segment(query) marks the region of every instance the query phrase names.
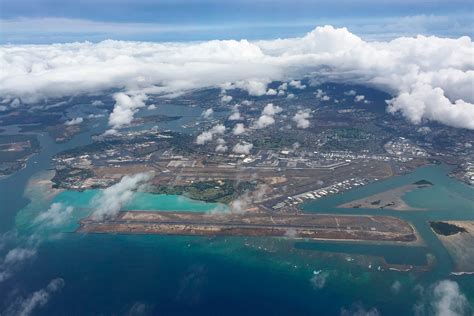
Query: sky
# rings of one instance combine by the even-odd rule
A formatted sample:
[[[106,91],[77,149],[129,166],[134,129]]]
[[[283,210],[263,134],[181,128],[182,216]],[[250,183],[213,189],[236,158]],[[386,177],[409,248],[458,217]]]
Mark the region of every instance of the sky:
[[[431,0],[412,1],[406,0],[391,1],[383,0],[319,0],[315,1],[301,0],[252,1],[248,0],[221,1],[215,0],[136,0],[132,1],[118,0],[84,0],[80,1],[62,0],[0,0],[1,25],[0,23],[0,43],[19,43],[23,44],[58,43],[81,41],[99,42],[106,39],[148,41],[201,41],[215,39],[269,39],[301,36],[310,31],[316,26],[328,24],[338,27],[346,27],[352,32],[367,40],[386,40],[401,36],[411,36],[419,34],[452,37],[467,35],[472,37],[474,28],[474,2],[466,0],[453,0],[449,1]]]

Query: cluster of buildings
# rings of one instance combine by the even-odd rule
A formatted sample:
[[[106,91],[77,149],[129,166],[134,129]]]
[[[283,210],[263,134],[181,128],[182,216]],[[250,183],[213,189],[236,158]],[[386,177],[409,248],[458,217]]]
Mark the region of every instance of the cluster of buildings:
[[[293,207],[298,205],[302,203],[307,200],[316,200],[323,197],[334,194],[340,193],[351,189],[355,187],[362,186],[370,183],[370,180],[366,178],[351,178],[334,184],[326,187],[311,191],[306,192],[296,195],[287,197],[285,201],[279,203],[272,207],[276,210],[285,207]]]
[[[464,172],[463,177],[463,181],[470,185],[473,185],[474,187],[474,162],[466,162],[462,164],[463,172]]]
[[[428,157],[429,155],[424,149],[414,144],[406,138],[402,137],[397,138],[388,142],[384,145],[384,149],[386,150],[388,154],[395,156],[399,156],[424,157]]]

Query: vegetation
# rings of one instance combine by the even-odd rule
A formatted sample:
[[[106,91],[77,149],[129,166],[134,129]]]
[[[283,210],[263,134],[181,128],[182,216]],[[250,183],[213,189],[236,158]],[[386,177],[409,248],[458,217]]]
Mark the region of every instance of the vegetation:
[[[432,185],[434,184],[428,181],[423,179],[413,183],[413,184],[418,185]]]
[[[149,191],[152,193],[161,194],[184,195],[192,199],[208,202],[217,202],[226,204],[230,202],[246,191],[250,191],[255,189],[258,183],[256,182],[239,182],[228,180],[216,180],[210,181],[198,182],[187,185],[179,185],[175,186],[163,185],[156,185]]]
[[[459,233],[466,232],[466,230],[462,227],[457,226],[449,223],[444,222],[440,222],[430,221],[430,225],[431,227],[437,234],[446,236],[453,235]]]

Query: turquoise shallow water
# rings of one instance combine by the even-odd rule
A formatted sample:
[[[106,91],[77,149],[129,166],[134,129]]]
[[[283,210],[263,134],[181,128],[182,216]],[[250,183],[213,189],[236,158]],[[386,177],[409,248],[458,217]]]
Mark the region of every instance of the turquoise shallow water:
[[[94,210],[101,196],[101,190],[87,190],[82,192],[76,191],[62,191],[53,198],[49,200],[45,200],[40,196],[44,193],[41,189],[35,191],[33,187],[29,192],[32,203],[17,214],[16,223],[17,227],[25,231],[33,231],[35,230],[44,231],[46,225],[35,222],[35,218],[54,203],[61,203],[64,208],[69,206],[74,208],[72,212],[65,222],[55,228],[47,227],[46,231],[67,232],[74,232],[78,225],[80,219],[89,216]],[[176,195],[159,195],[142,192],[137,192],[129,202],[123,205],[122,209],[127,210],[170,211],[202,212],[219,211],[223,212],[227,210],[227,206],[217,203],[207,203],[190,199],[184,196]]]
[[[139,192],[129,204],[127,204],[126,209],[131,210],[148,210],[179,211],[202,212],[209,212],[209,211],[222,209],[223,212],[226,208],[226,206],[215,203],[207,203],[189,199],[183,196],[169,195],[158,195],[140,192]]]

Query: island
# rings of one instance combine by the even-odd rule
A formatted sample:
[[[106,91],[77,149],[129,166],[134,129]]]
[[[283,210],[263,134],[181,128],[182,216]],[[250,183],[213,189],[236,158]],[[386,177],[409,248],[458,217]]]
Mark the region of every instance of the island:
[[[454,263],[455,269],[454,268],[456,274],[469,273],[474,273],[474,221],[431,221],[430,226],[449,253]]]

